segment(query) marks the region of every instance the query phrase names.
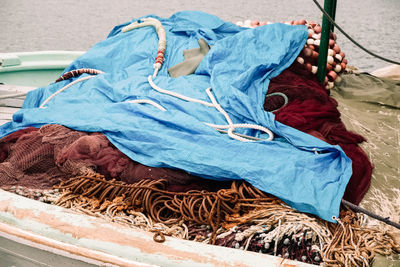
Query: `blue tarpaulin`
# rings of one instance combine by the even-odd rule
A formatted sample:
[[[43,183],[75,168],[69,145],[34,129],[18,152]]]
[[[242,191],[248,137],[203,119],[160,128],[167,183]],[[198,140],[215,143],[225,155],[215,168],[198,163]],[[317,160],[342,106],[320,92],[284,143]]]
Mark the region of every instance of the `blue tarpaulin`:
[[[292,63],[303,48],[308,34],[307,29],[304,25],[291,26],[278,23],[251,29],[245,29],[203,12],[186,11],[177,13],[167,19],[151,16],[160,20],[166,30],[167,46],[164,64],[154,82],[160,87],[193,98],[211,102],[205,90],[210,86],[217,101],[235,123],[249,123],[266,127],[275,133],[274,141],[241,142],[217,131],[204,123],[227,124],[225,117],[216,108],[183,100],[154,90],[147,81],[147,77],[153,73],[153,64],[157,55],[158,37],[153,27],[143,27],[123,34],[120,29],[128,23],[115,27],[107,38],[94,46],[86,53],[72,63],[65,71],[82,68],[94,68],[106,72],[93,78],[73,85],[53,98],[44,108],[38,108],[50,95],[71,82],[74,78],[31,91],[27,96],[22,109],[13,115],[13,121],[0,127],[0,137],[28,126],[39,127],[46,124],[60,124],[79,131],[102,132],[119,149],[133,160],[149,166],[182,169],[201,177],[218,180],[243,179],[260,189],[276,196],[298,210],[315,214],[326,220],[332,221],[332,216],[338,216],[340,201],[352,172],[351,161],[338,146],[334,146],[276,121],[273,114],[262,110],[270,79],[278,75]],[[199,38],[205,39],[212,47],[194,74],[171,79],[166,69],[183,61],[183,50],[198,47]],[[145,99],[154,101],[167,110],[162,111],[151,105],[126,102],[126,100]],[[236,129],[237,132],[265,139],[269,136],[256,130]]]

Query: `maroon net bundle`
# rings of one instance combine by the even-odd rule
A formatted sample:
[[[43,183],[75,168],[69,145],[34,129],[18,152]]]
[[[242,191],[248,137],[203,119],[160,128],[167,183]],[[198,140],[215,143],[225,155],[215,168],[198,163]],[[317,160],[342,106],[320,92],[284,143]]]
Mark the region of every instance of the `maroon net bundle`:
[[[316,80],[315,78],[310,76],[306,77],[298,75],[287,69],[278,76],[271,80],[267,94],[282,93],[288,98],[288,102],[285,106],[284,99],[281,95],[272,95],[265,98],[264,109],[268,111],[274,111],[275,119],[280,122],[312,135],[333,145],[339,145],[352,161],[352,165],[353,173],[345,191],[344,198],[345,199],[355,204],[359,204],[368,189],[370,184],[373,167],[367,155],[358,145],[358,144],[366,140],[362,136],[347,130],[340,118],[340,113],[337,108],[338,104]]]
[[[111,144],[102,133],[88,133],[75,131],[60,125],[46,125],[38,129],[32,127],[18,131],[0,139],[0,155],[2,160],[0,164],[0,186],[4,188],[14,185],[24,186],[34,188],[48,188],[72,177],[92,171],[100,173],[109,178],[116,178],[127,183],[133,183],[145,179],[157,180],[166,179],[169,183],[168,190],[175,191],[185,191],[195,189],[212,189],[212,184],[180,170],[174,170],[166,168],[155,168],[146,166],[131,160]]]
[[[0,164],[0,184],[3,188],[8,186],[17,185],[35,188],[50,188],[54,185],[59,183],[63,179],[71,177],[71,175],[67,176],[64,171],[69,171],[68,164],[64,166],[57,166],[53,156],[65,145],[71,143],[85,133],[71,131],[63,126],[55,125],[45,125],[41,129],[31,128],[18,131],[0,140],[1,155],[4,155]],[[77,166],[73,166],[70,170],[75,170]]]

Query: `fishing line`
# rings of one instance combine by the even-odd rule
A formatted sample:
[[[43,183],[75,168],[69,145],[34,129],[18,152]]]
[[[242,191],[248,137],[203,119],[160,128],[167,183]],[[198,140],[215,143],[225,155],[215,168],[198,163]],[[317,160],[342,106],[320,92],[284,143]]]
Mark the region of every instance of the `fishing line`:
[[[344,35],[352,42],[361,49],[365,51],[367,53],[375,57],[393,64],[400,65],[400,62],[385,58],[374,53],[363,46],[356,41],[343,30],[329,15],[321,6],[317,1],[318,0],[312,0],[315,4],[329,21]]]

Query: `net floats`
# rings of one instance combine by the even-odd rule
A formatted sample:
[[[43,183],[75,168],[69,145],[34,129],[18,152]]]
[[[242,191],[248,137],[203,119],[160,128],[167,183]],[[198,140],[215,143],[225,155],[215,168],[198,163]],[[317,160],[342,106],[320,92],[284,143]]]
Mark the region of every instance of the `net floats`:
[[[299,20],[283,21],[279,23],[290,25],[305,25],[308,29],[308,37],[304,48],[291,67],[292,70],[300,74],[307,75],[316,75],[318,69],[317,64],[318,66],[319,49],[321,37],[321,32],[322,28],[321,25],[313,21],[308,21],[304,19]],[[327,68],[325,80],[325,88],[329,89],[333,88],[335,82],[339,82],[341,74],[346,70],[347,64],[347,59],[345,58],[345,54],[337,43],[337,35],[334,33],[330,33],[329,46],[327,60]],[[245,20],[244,22],[238,21],[235,25],[242,27],[253,28],[261,26],[273,24],[274,23],[269,21],[249,20]]]

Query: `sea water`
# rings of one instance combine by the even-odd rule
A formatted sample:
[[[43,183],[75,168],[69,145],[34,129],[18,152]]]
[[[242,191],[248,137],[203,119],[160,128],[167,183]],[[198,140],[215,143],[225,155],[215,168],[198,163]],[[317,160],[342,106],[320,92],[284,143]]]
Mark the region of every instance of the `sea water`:
[[[13,52],[47,50],[78,50],[85,51],[98,42],[104,39],[114,26],[144,15],[153,14],[163,17],[168,17],[176,12],[184,10],[199,10],[214,14],[225,20],[233,22],[254,19],[275,22],[303,19],[320,22],[322,15],[312,0],[261,0],[245,1],[241,0],[207,1],[171,0],[167,1],[155,0],[138,1],[124,0],[113,1],[99,0],[0,0],[0,52]],[[365,47],[382,56],[395,60],[400,61],[400,0],[353,0],[351,1],[337,1],[336,22],[351,36]],[[338,35],[338,43],[345,53],[350,65],[354,66],[364,71],[371,71],[390,64],[373,58],[346,39],[344,35],[337,31]],[[319,4],[323,5],[323,1],[319,0]]]

